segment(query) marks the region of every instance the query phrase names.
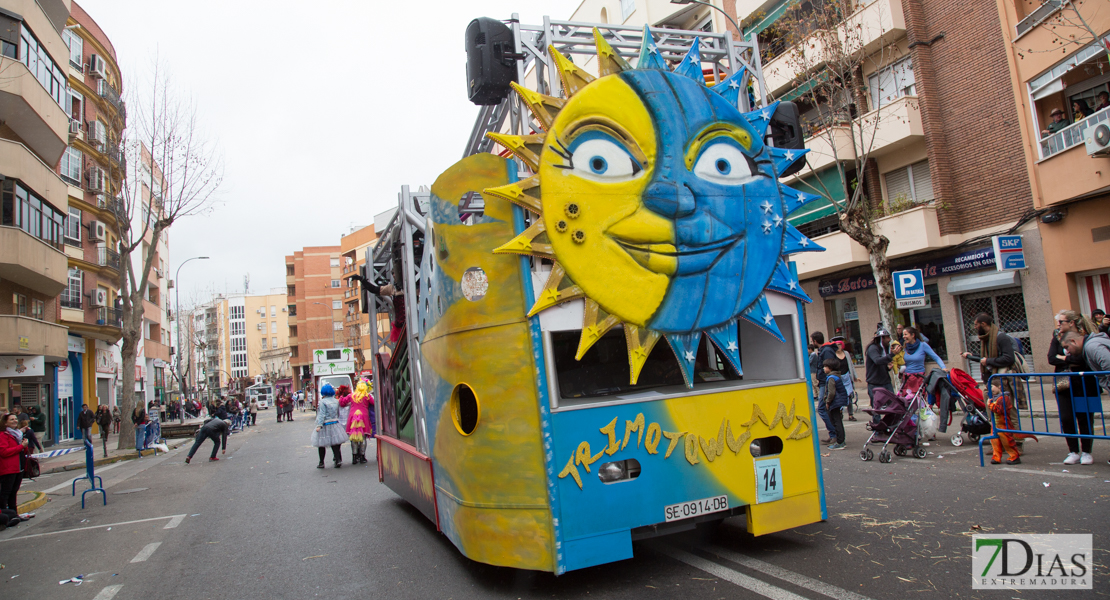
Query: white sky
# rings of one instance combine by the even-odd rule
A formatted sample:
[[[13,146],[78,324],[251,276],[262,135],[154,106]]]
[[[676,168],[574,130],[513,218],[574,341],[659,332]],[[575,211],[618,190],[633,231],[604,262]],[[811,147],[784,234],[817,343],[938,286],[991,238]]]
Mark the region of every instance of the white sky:
[[[170,278],[184,259],[207,254],[212,260],[192,262],[181,271],[181,298],[183,306],[218,293],[242,291],[244,275],[249,274],[252,293],[285,286],[284,256],[305,246],[336,245],[351,227],[372,224],[373,215],[396,205],[401,185],[430,185],[440,173],[460,158],[479,109],[466,99],[464,36],[466,25],[475,17],[509,18],[515,10],[524,23],[542,23],[542,15],[566,20],[582,0],[443,0],[392,2],[377,0],[319,0],[312,2],[233,0],[77,0],[112,40],[124,78],[125,95],[142,94],[132,83],[148,79],[155,55],[169,68],[180,91],[193,97],[206,132],[218,140],[226,166],[219,204],[210,216],[182,220],[170,230]]]

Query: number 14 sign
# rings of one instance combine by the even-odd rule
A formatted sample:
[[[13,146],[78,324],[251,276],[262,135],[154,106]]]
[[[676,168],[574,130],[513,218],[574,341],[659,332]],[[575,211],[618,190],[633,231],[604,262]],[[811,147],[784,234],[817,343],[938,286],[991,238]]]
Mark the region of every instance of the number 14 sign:
[[[756,487],[756,504],[761,503],[781,500],[783,496],[780,463],[778,458],[766,459],[755,461]]]

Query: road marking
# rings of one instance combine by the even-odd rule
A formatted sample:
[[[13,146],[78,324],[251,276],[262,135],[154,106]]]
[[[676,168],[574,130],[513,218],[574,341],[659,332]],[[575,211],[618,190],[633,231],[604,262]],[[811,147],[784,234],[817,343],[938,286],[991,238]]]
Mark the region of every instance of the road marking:
[[[660,546],[655,546],[656,550],[686,564],[751,591],[774,600],[807,600],[803,597],[760,580],[740,573],[732,569],[677,549]]]
[[[996,470],[1016,472],[1034,475],[1040,475],[1062,477],[1067,477],[1089,479],[1093,478],[1095,476],[1070,473],[1059,473],[1009,467],[1003,467]]]
[[[788,570],[766,562],[732,551],[715,546],[709,550],[728,560],[752,569],[788,582],[800,587],[840,600],[872,600],[867,597],[821,581]]]
[[[170,529],[178,527],[185,517],[185,515],[177,515],[172,518],[163,529]]]
[[[113,585],[103,588],[94,598],[94,600],[112,600],[123,586],[121,585]]]
[[[183,517],[186,515],[170,515],[166,516],[142,519],[124,522],[104,524],[51,532],[0,539],[0,543],[11,541],[15,541],[40,537],[58,534],[119,526],[174,518],[179,517]]]
[[[154,542],[145,546],[129,563],[134,563],[145,562],[157,549],[161,544],[161,542]]]
[[[80,477],[71,479],[66,482],[44,490],[43,493],[50,494],[60,491],[64,488],[71,487],[73,482],[80,478]],[[103,472],[123,465],[123,461],[112,464],[96,470],[93,474],[98,474]]]

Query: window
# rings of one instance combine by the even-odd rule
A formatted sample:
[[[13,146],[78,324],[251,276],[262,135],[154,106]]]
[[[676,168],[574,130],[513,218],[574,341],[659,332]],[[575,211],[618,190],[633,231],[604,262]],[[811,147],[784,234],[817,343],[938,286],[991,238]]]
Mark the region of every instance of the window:
[[[20,59],[43,86],[59,106],[65,107],[66,95],[66,78],[62,71],[39,43],[37,39],[26,27],[21,25],[21,44],[22,50]]]
[[[278,339],[277,337],[273,337],[272,339],[271,337],[271,348],[275,349],[278,348]]]
[[[277,322],[272,320],[271,324],[270,333],[277,333]]]
[[[338,267],[340,266],[340,262],[339,258],[334,258],[334,257],[330,259],[330,266],[333,267]]]
[[[333,300],[332,304],[333,310],[336,310],[341,309],[341,301],[337,300]]]
[[[245,306],[231,306],[229,318],[232,319],[245,319]]]
[[[83,155],[81,151],[73,147],[67,147],[61,159],[60,172],[63,178],[73,185],[80,186],[81,180],[82,159]]]
[[[904,96],[911,95],[916,95],[915,78],[911,58],[907,57],[869,77],[869,85],[873,111]]]
[[[91,135],[94,141],[102,145],[102,147],[107,145],[107,129],[103,121],[99,120],[95,120],[89,123],[92,127]]]
[[[635,0],[621,0],[621,5],[622,21],[627,20],[632,13],[636,10]]]
[[[234,336],[240,336],[245,335],[245,323],[241,321],[234,321],[230,323],[231,335]]]
[[[337,331],[341,331],[343,330],[343,326],[342,322],[333,322],[333,330]]]
[[[31,317],[36,319],[43,320],[45,313],[45,301],[37,299],[31,299]]]
[[[924,160],[904,168],[889,172],[884,175],[887,189],[887,201],[891,203],[908,201],[914,203],[926,202],[934,199],[934,195],[928,161]]]
[[[27,298],[24,294],[13,293],[13,306],[14,314],[21,316],[27,316],[28,311]]]
[[[340,280],[336,279],[332,279],[334,280],[331,280],[331,287],[334,288],[340,288]]]
[[[61,250],[63,241],[63,233],[66,216],[27,190],[21,183],[13,179],[6,179],[1,183],[2,209],[2,225],[18,227],[29,234]]]
[[[83,70],[83,39],[79,36],[69,29],[64,29],[62,37],[70,51],[69,58],[70,63],[77,68]]]
[[[81,309],[83,296],[83,272],[79,269],[73,268],[68,270],[67,286],[61,294],[60,299],[62,306],[68,308]]]
[[[295,296],[296,292],[295,291],[295,286],[293,285],[287,285],[287,295],[290,296]]]
[[[82,238],[81,234],[82,230],[82,213],[79,208],[69,207],[69,216],[65,222],[65,231],[64,236],[66,240],[74,245],[80,246]]]
[[[241,337],[235,337],[231,339],[231,352],[245,352],[246,348],[246,342],[245,338]]]
[[[276,306],[271,304],[270,309],[270,316],[272,317],[276,317]]]
[[[267,339],[265,338],[261,338],[261,350],[267,350]]]

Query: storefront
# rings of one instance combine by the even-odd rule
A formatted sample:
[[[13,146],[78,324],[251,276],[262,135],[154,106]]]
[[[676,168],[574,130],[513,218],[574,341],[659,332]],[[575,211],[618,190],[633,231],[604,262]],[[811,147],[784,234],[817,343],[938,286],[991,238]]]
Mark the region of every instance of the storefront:
[[[978,355],[980,348],[974,328],[974,316],[984,312],[991,315],[1002,330],[1020,342],[1028,364],[1047,369],[1046,355],[1052,327],[1052,314],[1047,295],[1043,262],[1038,261],[1039,238],[1034,231],[1024,233],[1030,267],[1020,272],[1000,272],[996,269],[993,249],[988,245],[952,252],[921,255],[892,263],[893,271],[921,269],[925,278],[927,301],[925,307],[899,311],[899,324],[912,325],[929,339],[929,344],[946,365],[961,368],[978,377],[978,365],[959,357],[964,349]],[[803,288],[815,301],[806,308],[810,331],[821,331],[827,337],[842,335],[862,377],[863,353],[881,320],[874,279],[868,268],[864,267],[814,280],[803,281]]]
[[[57,439],[55,429],[50,425],[54,420],[54,402],[55,374],[58,364],[46,361],[46,356],[16,355],[2,355],[0,359],[0,393],[3,397],[3,410],[9,413],[19,406],[23,412],[32,412],[33,407],[46,416],[46,429],[40,437],[43,444],[52,443]]]

